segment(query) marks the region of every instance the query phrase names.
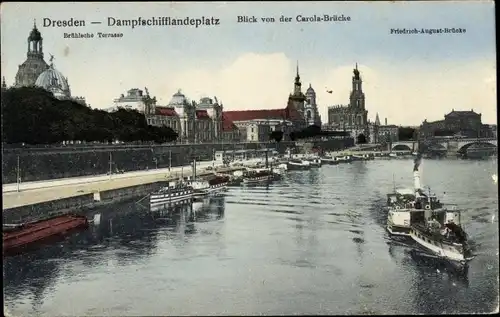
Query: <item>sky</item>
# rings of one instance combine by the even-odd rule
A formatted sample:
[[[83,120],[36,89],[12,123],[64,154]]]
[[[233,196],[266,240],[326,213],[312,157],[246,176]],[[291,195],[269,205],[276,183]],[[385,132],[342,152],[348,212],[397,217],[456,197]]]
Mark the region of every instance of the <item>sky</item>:
[[[1,69],[8,85],[12,85],[19,65],[26,60],[27,40],[35,18],[43,39],[43,48],[46,62],[54,54],[54,67],[68,77],[73,95],[85,97],[92,108],[109,108],[113,100],[130,89],[147,87],[151,95],[157,97],[160,105],[167,105],[172,95],[180,89],[189,99],[198,100],[203,96],[217,97],[226,110],[239,110],[284,108],[291,92],[298,61],[304,93],[310,83],[316,92],[320,113],[325,124],[328,106],[348,103],[353,69],[356,62],[362,77],[369,119],[374,121],[377,112],[382,123],[386,117],[389,124],[418,125],[424,120],[440,120],[452,110],[473,110],[482,114],[483,123],[496,124],[496,64],[494,3],[490,1],[426,2],[316,2],[158,3],[2,3],[1,8]],[[129,19],[160,17],[197,18],[203,17],[219,18],[219,25],[194,27],[190,26],[108,26],[108,18]],[[467,33],[445,34],[391,34],[391,29],[416,29],[464,28]],[[349,22],[295,22],[298,15],[309,16],[342,15],[351,17]],[[44,18],[55,20],[85,20],[87,25],[80,27],[43,27]],[[95,33],[94,39],[64,39],[64,32]],[[256,16],[257,23],[237,23],[237,16]],[[124,34],[119,38],[98,38],[98,32]],[[259,21],[263,17],[275,17],[276,23],[266,23]],[[278,22],[281,15],[292,18],[292,22]],[[98,20],[102,24],[90,24]]]

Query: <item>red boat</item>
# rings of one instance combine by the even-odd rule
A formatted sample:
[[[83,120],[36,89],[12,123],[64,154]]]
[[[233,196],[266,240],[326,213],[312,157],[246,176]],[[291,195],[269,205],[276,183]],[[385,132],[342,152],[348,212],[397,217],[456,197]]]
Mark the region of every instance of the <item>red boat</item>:
[[[208,182],[210,186],[214,186],[223,184],[227,184],[230,180],[230,178],[229,176],[221,175],[216,175],[215,177],[209,180],[208,181]]]
[[[61,237],[73,230],[88,227],[88,221],[85,216],[66,214],[29,223],[11,226],[8,231],[4,224],[3,241],[3,255],[17,253],[23,249],[29,248],[39,243],[45,242],[48,239]]]

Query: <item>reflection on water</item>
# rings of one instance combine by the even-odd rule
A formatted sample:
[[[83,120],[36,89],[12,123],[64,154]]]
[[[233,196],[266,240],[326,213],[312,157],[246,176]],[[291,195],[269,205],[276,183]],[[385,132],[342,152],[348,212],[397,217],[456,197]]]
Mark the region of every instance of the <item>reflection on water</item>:
[[[46,292],[50,292],[50,288],[61,274],[66,275],[76,275],[85,278],[85,272],[77,272],[66,265],[71,258],[77,258],[80,265],[90,268],[104,264],[109,264],[111,254],[113,265],[124,266],[136,261],[142,261],[156,252],[158,236],[160,232],[168,231],[172,233],[172,237],[188,235],[197,233],[195,222],[204,222],[212,220],[221,220],[224,216],[224,197],[212,197],[206,199],[195,212],[192,207],[190,202],[154,211],[139,209],[134,204],[118,205],[99,210],[88,216],[93,220],[87,231],[77,233],[55,245],[46,245],[42,249],[26,254],[4,259],[4,289],[7,301],[15,301],[22,297],[33,301],[33,310],[37,311],[36,307],[41,305]],[[66,271],[61,273],[61,267],[65,267]]]
[[[489,312],[495,309],[498,296],[498,216],[498,192],[490,177],[496,170],[496,162],[424,161],[422,181],[437,193],[447,192],[441,201],[458,204],[466,210],[463,215],[477,257],[471,262],[467,271],[456,272],[443,265],[409,254],[413,247],[410,241],[392,241],[384,230],[387,214],[383,209],[386,193],[393,189],[392,173],[396,173],[397,186],[411,186],[412,160],[374,160],[287,173],[281,181],[269,185],[231,188],[224,196],[207,198],[203,201],[152,211],[137,204],[114,205],[88,215],[94,220],[90,229],[36,252],[4,259],[4,290],[7,308],[16,315],[150,315],[267,314],[397,314]]]

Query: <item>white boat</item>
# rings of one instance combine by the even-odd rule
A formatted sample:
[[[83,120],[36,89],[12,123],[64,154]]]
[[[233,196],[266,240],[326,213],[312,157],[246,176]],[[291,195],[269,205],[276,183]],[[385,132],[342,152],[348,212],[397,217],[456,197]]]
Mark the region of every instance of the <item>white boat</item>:
[[[217,175],[211,179],[205,180],[194,180],[189,182],[189,184],[193,189],[194,193],[193,195],[195,199],[197,199],[216,192],[222,191],[226,189],[230,180],[230,176],[223,176]]]
[[[319,158],[307,158],[306,161],[308,161],[311,167],[321,167],[322,163],[321,159]]]
[[[353,154],[352,157],[353,160],[356,161],[366,161],[371,159],[371,157],[367,154]]]
[[[418,169],[420,162],[416,160],[413,173],[414,183],[414,189],[394,189],[394,192],[387,195],[388,216],[386,229],[391,235],[402,236],[410,236],[410,231],[412,224],[421,223],[427,219],[430,212],[437,215],[447,221],[452,221],[460,226],[460,213],[454,208],[449,209],[445,208],[441,202],[437,199],[436,195],[429,193],[425,194],[421,188],[419,171]]]
[[[464,264],[474,258],[468,245],[467,240],[467,235],[460,225],[455,224],[452,222],[443,223],[435,217],[430,221],[428,221],[424,224],[415,224],[411,226],[410,235],[413,240],[422,248],[441,258],[459,263]]]
[[[335,165],[339,164],[339,160],[333,157],[328,157],[330,156],[321,158],[321,160],[322,164],[331,165]]]
[[[392,158],[397,158],[398,156],[396,153],[392,152],[391,153],[390,152],[388,156]]]
[[[353,160],[352,156],[348,155],[344,155],[346,156],[336,156],[335,159],[336,160],[340,163],[349,163],[353,161]]]
[[[182,181],[174,182],[169,182],[169,185],[151,194],[150,195],[150,204],[152,207],[190,199],[193,197],[194,192],[193,188],[186,183]]]
[[[304,160],[300,160],[294,159],[295,160],[290,160],[287,164],[287,169],[290,170],[307,170],[311,168],[311,165],[309,161]]]
[[[277,170],[281,170],[283,172],[288,170],[288,165],[283,163],[284,164],[279,164],[276,168]]]

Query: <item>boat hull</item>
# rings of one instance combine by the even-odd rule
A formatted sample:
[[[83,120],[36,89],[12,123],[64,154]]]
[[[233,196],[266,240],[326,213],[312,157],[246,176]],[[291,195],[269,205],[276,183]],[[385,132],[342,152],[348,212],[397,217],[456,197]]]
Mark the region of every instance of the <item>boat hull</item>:
[[[168,204],[168,203],[177,202],[189,199],[193,197],[194,191],[191,189],[186,189],[181,191],[165,192],[160,192],[154,193],[150,195],[150,204],[151,206]]]
[[[321,160],[322,164],[327,165],[335,165],[339,164],[339,161],[334,159],[323,159]]]
[[[419,246],[437,256],[452,261],[462,263],[466,263],[469,259],[465,257],[464,246],[461,244],[454,243],[454,244],[445,243],[431,239],[419,229],[412,225],[410,232],[411,237]]]
[[[73,215],[65,215],[39,221],[34,223],[28,224],[15,230],[3,234],[3,255],[12,255],[17,254],[25,250],[33,248],[38,245],[55,239],[59,239],[77,230],[87,228],[88,226],[88,221],[85,216]]]
[[[288,163],[287,168],[289,170],[308,170],[312,167],[309,165],[305,165],[290,163]]]
[[[245,185],[254,185],[272,181],[273,177],[274,176],[269,175],[268,176],[264,176],[253,178],[244,178],[242,182]]]
[[[228,183],[226,182],[227,183],[222,183],[214,185],[210,185],[208,188],[196,190],[194,191],[193,196],[195,199],[209,195],[213,193],[219,192],[223,191],[227,189]]]
[[[387,223],[386,229],[391,236],[403,236],[410,237],[410,228],[408,227],[403,226],[399,226],[392,224]]]

